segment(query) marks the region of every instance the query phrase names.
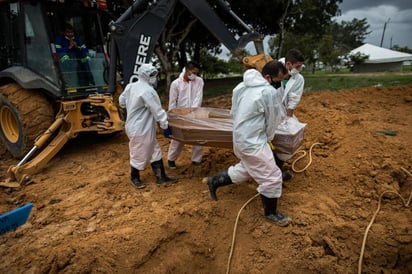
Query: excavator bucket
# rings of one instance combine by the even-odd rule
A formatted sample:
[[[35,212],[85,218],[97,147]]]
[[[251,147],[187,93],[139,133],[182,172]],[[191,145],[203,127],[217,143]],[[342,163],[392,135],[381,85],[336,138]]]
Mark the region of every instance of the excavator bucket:
[[[269,55],[263,54],[259,54],[257,55],[244,57],[242,60],[243,64],[246,69],[254,68],[259,71],[261,72],[266,63],[267,63],[273,60],[273,58]]]

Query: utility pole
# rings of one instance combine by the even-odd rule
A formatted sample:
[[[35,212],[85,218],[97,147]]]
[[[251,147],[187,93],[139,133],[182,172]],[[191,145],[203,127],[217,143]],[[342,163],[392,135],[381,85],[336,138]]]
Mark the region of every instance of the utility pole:
[[[384,24],[383,32],[382,35],[381,40],[380,47],[382,47],[384,38],[384,34],[385,34],[386,27],[390,20],[390,18],[388,18],[388,19]]]

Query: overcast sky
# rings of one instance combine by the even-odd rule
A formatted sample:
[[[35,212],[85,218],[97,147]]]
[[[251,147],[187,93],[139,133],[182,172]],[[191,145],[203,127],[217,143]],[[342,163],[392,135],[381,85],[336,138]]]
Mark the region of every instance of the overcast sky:
[[[349,22],[356,18],[361,19],[366,18],[369,28],[370,34],[365,38],[364,42],[379,46],[381,42],[384,25],[387,21],[382,47],[387,48],[396,45],[412,49],[412,0],[344,0],[339,6],[343,15],[333,18],[338,22],[344,21]],[[228,60],[229,51],[223,46],[223,53],[218,57]],[[253,44],[250,42],[246,48],[251,54],[256,54]],[[267,52],[267,44],[264,42],[265,50]]]
[[[349,22],[356,18],[361,19],[365,18],[370,26],[369,29],[370,33],[366,38],[364,42],[380,46],[385,22],[387,22],[383,40],[382,47],[389,48],[394,45],[399,45],[401,48],[406,46],[412,50],[412,0],[344,0],[339,6],[342,12],[341,16],[335,18],[337,22],[345,21]]]

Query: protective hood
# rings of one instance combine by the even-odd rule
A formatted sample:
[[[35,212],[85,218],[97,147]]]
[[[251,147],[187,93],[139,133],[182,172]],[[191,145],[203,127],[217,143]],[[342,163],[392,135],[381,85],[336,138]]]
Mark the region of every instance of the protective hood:
[[[265,85],[269,85],[268,81],[264,78],[260,72],[255,69],[250,69],[246,71],[243,76],[243,82],[246,87],[251,87]]]
[[[139,68],[137,72],[137,73],[139,80],[146,82],[149,82],[149,79],[152,77],[157,76],[158,71],[157,70],[152,64],[142,64]]]
[[[186,68],[184,67],[179,75],[179,78],[183,78],[186,71]]]

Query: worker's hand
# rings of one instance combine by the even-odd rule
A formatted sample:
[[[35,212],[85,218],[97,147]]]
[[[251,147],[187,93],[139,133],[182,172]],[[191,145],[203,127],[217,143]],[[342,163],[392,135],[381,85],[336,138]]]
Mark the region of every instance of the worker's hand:
[[[72,49],[73,48],[77,48],[77,44],[74,40],[70,40],[69,44],[69,48]]]
[[[172,133],[170,128],[169,126],[166,130],[165,128],[163,133],[166,138],[172,138]]]
[[[294,110],[292,109],[287,109],[287,115],[288,117],[292,117],[294,113]]]

